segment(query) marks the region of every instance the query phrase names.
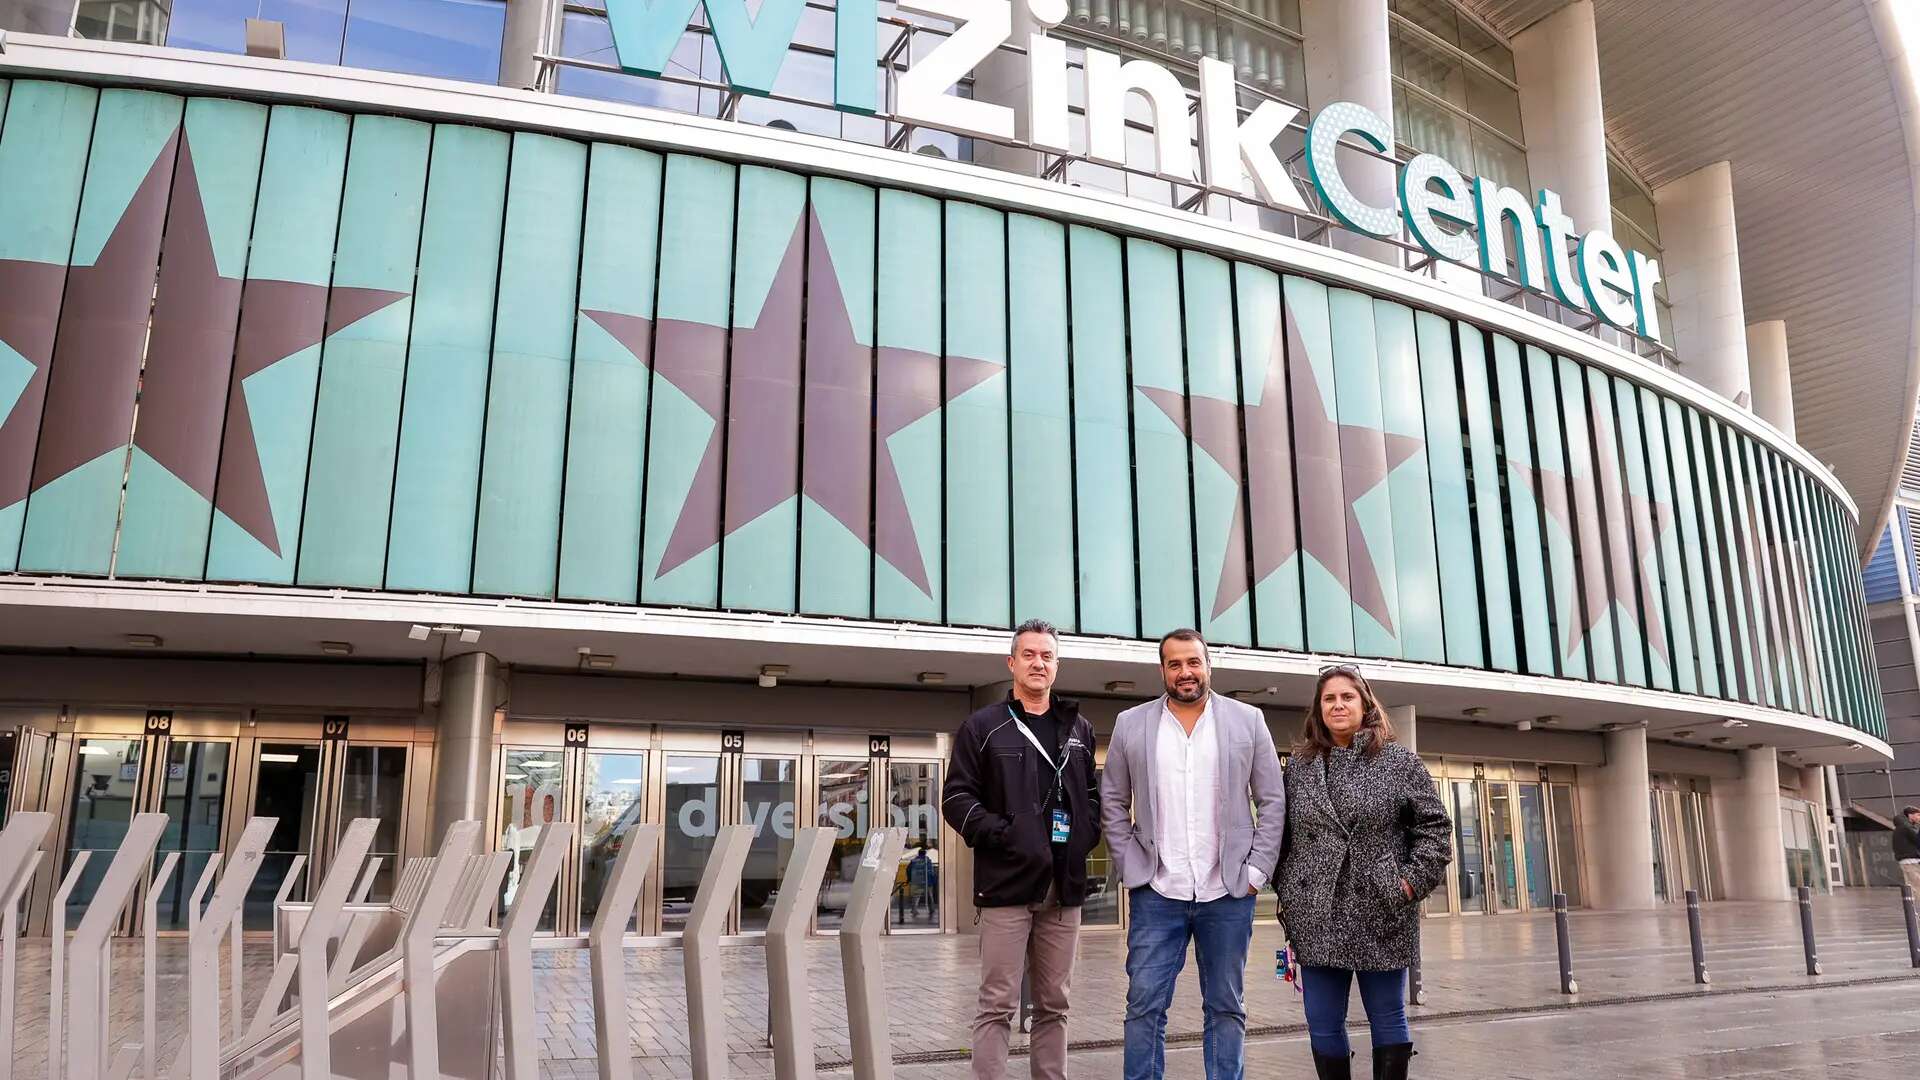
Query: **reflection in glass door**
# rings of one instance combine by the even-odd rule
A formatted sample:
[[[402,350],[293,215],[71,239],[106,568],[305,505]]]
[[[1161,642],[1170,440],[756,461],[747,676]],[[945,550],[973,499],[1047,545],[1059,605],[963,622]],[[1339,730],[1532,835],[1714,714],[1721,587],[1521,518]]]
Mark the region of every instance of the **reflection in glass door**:
[[[400,867],[407,781],[408,747],[399,745],[349,745],[344,752],[340,790],[340,810],[337,818],[340,827],[358,817],[372,817],[379,821],[368,858],[378,857],[381,861],[368,894],[369,901],[390,900]]]
[[[67,849],[60,869],[63,876],[81,852],[90,852],[88,861],[68,899],[67,924],[73,926],[88,905],[112,857],[122,841],[137,809],[143,741],[138,738],[82,738],[75,740],[74,775],[68,809]]]
[[[532,855],[533,848],[543,826],[564,819],[562,781],[563,750],[513,750],[505,751],[503,799],[500,817],[500,850],[510,853],[511,861],[502,888],[502,910],[512,903]],[[537,926],[540,931],[551,931],[555,928],[557,888],[552,894]]]
[[[1082,926],[1118,927],[1121,920],[1121,899],[1122,890],[1105,833],[1089,854],[1087,868],[1087,895],[1082,911]],[[1105,768],[1097,769],[1094,782],[1097,788]]]
[[[938,930],[940,926],[939,895],[940,873],[940,818],[938,810],[942,765],[934,762],[891,762],[888,766],[888,827],[907,830],[902,864],[897,875],[891,926],[896,930]]]
[[[157,913],[160,929],[185,929],[189,923],[188,901],[193,888],[211,857],[221,849],[231,744],[224,741],[168,739],[166,769],[159,808],[170,818],[154,856],[162,860],[168,852],[179,851],[182,857],[159,902]]]
[[[713,847],[719,824],[720,758],[712,754],[668,753],[665,757],[665,850],[661,873],[663,887],[661,924],[665,934],[683,931],[695,897],[702,871]]]
[[[322,751],[317,745],[262,742],[257,753],[252,816],[278,819],[246,900],[244,922],[248,929],[270,929],[273,924],[272,903],[295,859],[304,854],[309,861],[301,876],[310,879],[318,821]],[[305,896],[300,882],[295,882],[294,898]]]
[[[870,827],[869,809],[872,768],[869,759],[817,758],[816,765],[818,807],[814,825],[834,829],[834,843],[817,901],[816,928],[822,931],[838,930],[843,923],[854,880]]]
[[[1656,898],[1664,903],[1672,899],[1672,892],[1669,886],[1668,875],[1671,861],[1668,857],[1666,846],[1667,833],[1671,830],[1663,824],[1664,809],[1662,791],[1656,788],[1650,794],[1650,815],[1652,835],[1653,875]]]
[[[646,757],[641,753],[613,753],[589,752],[582,754],[581,807],[579,818],[581,853],[578,924],[583,932],[590,927],[600,911],[600,901],[627,830],[640,821],[645,807]]]
[[[1490,896],[1499,912],[1519,909],[1519,874],[1512,791],[1512,785],[1504,782],[1490,782],[1485,784],[1488,812],[1488,846],[1491,881]]]
[[[1526,906],[1536,910],[1552,908],[1552,871],[1549,849],[1547,815],[1541,783],[1524,782],[1516,784],[1519,806],[1519,824],[1526,879]]]
[[[798,797],[798,759],[785,757],[744,757],[740,759],[740,782],[739,823],[753,827],[753,837],[740,885],[738,923],[739,932],[765,931],[769,922],[780,879],[792,854],[795,816]]]
[[[1480,820],[1480,804],[1477,781],[1455,779],[1451,784],[1453,791],[1454,844],[1457,863],[1456,881],[1459,912],[1465,913],[1481,913],[1487,909],[1484,885],[1483,853]]]

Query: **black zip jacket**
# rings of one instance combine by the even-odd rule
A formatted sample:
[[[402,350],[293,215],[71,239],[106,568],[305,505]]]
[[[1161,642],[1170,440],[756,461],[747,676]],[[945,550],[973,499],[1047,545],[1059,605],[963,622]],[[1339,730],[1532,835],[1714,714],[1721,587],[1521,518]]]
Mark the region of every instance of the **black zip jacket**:
[[[1892,840],[1892,850],[1896,860],[1920,859],[1920,833],[1904,814],[1894,820],[1894,830]]]
[[[1067,762],[1061,781],[1071,827],[1063,858],[1055,862],[1048,805],[1054,783],[1054,769],[1014,723],[1014,698],[976,711],[956,734],[943,792],[942,817],[974,851],[974,902],[977,907],[1000,907],[1043,902],[1052,883],[1063,907],[1080,907],[1086,898],[1086,859],[1100,839],[1100,816],[1092,724],[1080,715],[1077,702],[1057,697],[1051,700],[1061,739],[1054,760]]]

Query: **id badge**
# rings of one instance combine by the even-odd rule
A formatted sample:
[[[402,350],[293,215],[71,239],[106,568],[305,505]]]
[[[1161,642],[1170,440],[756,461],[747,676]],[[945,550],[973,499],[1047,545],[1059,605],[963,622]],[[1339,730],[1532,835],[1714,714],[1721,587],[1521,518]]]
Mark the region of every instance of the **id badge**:
[[[1052,811],[1051,822],[1051,839],[1053,843],[1060,844],[1068,843],[1070,835],[1070,822],[1067,812],[1063,809],[1057,808]]]

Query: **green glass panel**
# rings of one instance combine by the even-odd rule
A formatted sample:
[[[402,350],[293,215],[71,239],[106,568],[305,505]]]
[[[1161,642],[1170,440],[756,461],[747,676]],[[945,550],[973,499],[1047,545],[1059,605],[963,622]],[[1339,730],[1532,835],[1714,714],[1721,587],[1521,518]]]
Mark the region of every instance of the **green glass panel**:
[[[1594,679],[1618,683],[1620,676],[1612,611],[1603,523],[1585,384],[1581,365],[1563,356],[1558,359],[1558,388],[1571,493],[1585,613],[1583,627]]]
[[[646,460],[645,436],[651,354],[663,159],[653,152],[596,142],[590,154],[569,420],[558,585],[562,597],[631,604],[638,598],[642,486]]]
[[[1658,611],[1666,619],[1665,668],[1669,681],[1658,685],[1688,693],[1698,692],[1699,686],[1691,608],[1682,554],[1682,536],[1678,523],[1678,500],[1673,487],[1659,398],[1650,389],[1636,386],[1616,376],[1616,393],[1623,425],[1631,412],[1638,451],[1629,455],[1629,475],[1637,475],[1644,486],[1635,488],[1636,494],[1646,500],[1647,524],[1653,534],[1652,551],[1641,558],[1651,560],[1646,572],[1661,584]]]
[[[1307,645],[1314,652],[1351,653],[1356,649],[1353,605],[1348,589],[1349,560],[1339,413],[1336,397],[1335,363],[1328,290],[1316,281],[1288,276],[1282,281],[1288,345],[1289,391],[1293,424],[1298,501],[1303,510],[1300,520],[1301,565]]]
[[[944,509],[941,494],[943,472],[941,440],[947,389],[942,378],[942,209],[937,199],[896,191],[881,191],[879,213],[878,294],[876,313],[876,484],[874,613],[877,618],[935,622],[942,618]]]
[[[465,593],[470,584],[494,311],[511,140],[502,132],[455,125],[436,125],[433,137],[408,352],[387,561],[387,586],[394,589]]]
[[[1010,532],[1007,229],[1005,214],[971,204],[950,202],[946,205],[945,236],[946,311],[961,316],[948,320],[945,368],[947,405],[945,457],[947,582],[946,622],[957,625],[1012,626],[1012,539]]]
[[[514,136],[492,356],[474,564],[474,592],[485,594],[552,597],[556,584],[562,484],[587,162],[585,143],[521,132]]]
[[[181,98],[140,91],[101,91],[73,240],[72,263],[46,377],[40,440],[32,463],[32,493],[27,502],[19,567],[28,571],[105,575],[110,571],[127,457],[126,432],[131,430],[145,342],[143,329],[150,305],[183,108]],[[135,283],[130,291],[113,287],[122,281]]]
[[[1386,478],[1404,447],[1396,440],[1391,448],[1384,427],[1372,298],[1350,290],[1331,289],[1329,299],[1344,500],[1349,529],[1347,589],[1352,598],[1356,654],[1391,658],[1401,656],[1398,585],[1393,540],[1392,510]]]
[[[807,182],[801,175],[745,165],[739,175],[739,203],[734,255],[734,329],[729,359],[727,446],[721,570],[721,605],[728,608],[791,613],[797,606],[803,300],[804,296]]]
[[[1555,640],[1560,658],[1560,674],[1568,678],[1587,679],[1589,671],[1587,624],[1578,559],[1578,536],[1570,494],[1568,452],[1563,434],[1555,368],[1552,356],[1530,344],[1524,351],[1529,403],[1535,438],[1534,491],[1542,506],[1542,529],[1553,582],[1552,605]]]
[[[358,116],[353,122],[334,275],[334,286],[387,291],[409,297],[353,324],[336,329],[323,350],[299,577],[300,583],[378,588],[384,579],[409,334],[432,133],[431,125],[392,117]]]
[[[1252,645],[1252,620],[1244,496],[1241,393],[1235,345],[1231,270],[1225,259],[1184,251],[1180,259],[1187,367],[1187,430],[1190,435],[1200,628],[1211,643]],[[1159,400],[1168,400],[1163,394],[1148,393]]]
[[[1673,492],[1675,531],[1678,535],[1682,574],[1686,583],[1687,621],[1692,630],[1698,673],[1698,691],[1711,697],[1722,695],[1719,658],[1715,642],[1713,596],[1702,540],[1699,507],[1695,492],[1696,481],[1685,418],[1679,403],[1642,388],[1643,407],[1658,413],[1664,442],[1650,441],[1650,450],[1664,453]],[[1647,430],[1652,433],[1656,428],[1650,411]]]
[[[1043,617],[1067,632],[1076,629],[1075,578],[1071,500],[1074,489],[1067,314],[1066,234],[1063,225],[1026,215],[1008,216],[1008,308],[1011,347],[1009,373],[1012,461],[1021,479],[1012,489],[1014,622]]]
[[[732,299],[732,251],[737,180],[735,166],[707,159],[671,154],[666,162],[658,292],[650,402],[641,586],[641,602],[713,608],[718,599],[718,575],[727,337]]]
[[[1479,590],[1466,459],[1465,425],[1459,403],[1457,364],[1450,320],[1428,312],[1415,313],[1415,331],[1431,490],[1431,501],[1446,661],[1459,666],[1480,667],[1485,663]],[[1516,557],[1524,551],[1516,540]],[[1538,550],[1535,544],[1534,555],[1537,572]]]
[[[1494,336],[1492,350],[1506,460],[1494,479],[1504,479],[1511,513],[1514,576],[1516,583],[1524,670],[1531,674],[1554,675],[1557,671],[1553,610],[1556,601],[1564,605],[1571,594],[1570,574],[1555,573],[1566,569],[1556,555],[1570,564],[1570,556],[1556,527],[1544,534],[1541,486],[1547,476],[1538,467],[1529,419],[1528,394],[1519,346],[1507,337]]]
[[[1739,592],[1730,590],[1726,564],[1728,548],[1723,539],[1723,522],[1732,520],[1723,514],[1727,504],[1719,500],[1719,474],[1713,465],[1712,442],[1705,422],[1697,410],[1689,406],[1684,408],[1685,429],[1693,460],[1692,471],[1701,527],[1701,544],[1704,554],[1720,661],[1720,679],[1724,697],[1735,700],[1754,700],[1750,686],[1751,672],[1750,645],[1744,635],[1744,610]]]
[[[1178,265],[1172,249],[1146,241],[1129,240],[1126,249],[1127,287],[1127,321],[1133,386],[1134,448],[1142,637],[1156,637],[1172,629],[1196,626],[1196,592],[1188,445],[1185,433]]]
[[[1462,322],[1458,326],[1461,396],[1466,414],[1473,516],[1471,526],[1478,530],[1483,607],[1488,639],[1490,667],[1500,670],[1517,670],[1519,661],[1513,615],[1514,601],[1510,584],[1507,515],[1501,496],[1501,478],[1507,464],[1501,461],[1495,433],[1485,340],[1478,329]],[[1495,337],[1496,355],[1502,338]]]
[[[864,618],[872,614],[873,366],[876,194],[871,188],[837,180],[815,178],[811,183],[811,210],[817,230],[810,243],[802,466],[803,474],[800,557],[800,603],[801,611]]]
[[[1604,524],[1602,532],[1608,559],[1609,605],[1615,628],[1621,679],[1627,685],[1648,686],[1647,629],[1642,623],[1634,525],[1623,472],[1622,425],[1617,416],[1611,382],[1606,372],[1597,367],[1585,367],[1588,417],[1592,426],[1594,479]]]
[[[242,296],[234,381],[230,390],[207,572],[209,579],[289,584],[293,579],[303,518],[321,350],[331,316],[344,318],[349,302],[340,291],[329,296],[350,129],[347,115],[304,107],[276,106],[269,120],[246,283]],[[249,341],[257,336],[262,343],[259,354],[250,356]]]
[[[1745,549],[1746,521],[1744,503],[1729,471],[1722,428],[1717,421],[1696,412],[1698,445],[1705,457],[1705,471],[1711,482],[1712,496],[1704,501],[1704,509],[1716,515],[1720,566],[1725,578],[1723,586],[1729,605],[1729,622],[1732,627],[1743,700],[1765,704],[1769,702],[1752,611],[1757,602],[1756,591],[1746,576],[1752,565],[1752,555]]]
[[[1254,584],[1255,635],[1259,646],[1299,651],[1305,648],[1298,522],[1295,501],[1294,449],[1288,383],[1287,333],[1282,311],[1279,275],[1248,263],[1236,263],[1234,269],[1245,434],[1246,492]]]
[[[1120,239],[1109,233],[1076,226],[1068,229],[1069,254],[1076,529],[1081,633],[1134,637],[1139,634],[1134,556],[1134,508],[1124,321],[1115,315],[1125,309]]]
[[[1390,502],[1402,656],[1411,660],[1445,664],[1446,655],[1426,429],[1413,311],[1401,305],[1375,300],[1374,311],[1383,412],[1383,427],[1398,464],[1390,464],[1387,480]]]

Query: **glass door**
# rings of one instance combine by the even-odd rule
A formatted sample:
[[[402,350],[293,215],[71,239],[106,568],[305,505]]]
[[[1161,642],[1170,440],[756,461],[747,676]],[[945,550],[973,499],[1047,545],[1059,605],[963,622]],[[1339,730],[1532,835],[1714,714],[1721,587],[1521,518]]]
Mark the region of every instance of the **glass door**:
[[[1488,895],[1491,902],[1489,911],[1513,911],[1521,908],[1519,884],[1520,872],[1513,785],[1504,781],[1484,782],[1483,788],[1487,810],[1487,843],[1490,884]]]
[[[505,748],[502,795],[498,825],[499,849],[510,854],[509,866],[502,884],[501,911],[503,915],[517,896],[537,840],[545,825],[565,820],[565,751],[559,748],[545,749]],[[557,899],[561,891],[554,889],[537,925],[537,930],[551,932],[557,927]]]
[[[1519,828],[1525,873],[1524,901],[1527,908],[1537,910],[1551,909],[1552,905],[1552,868],[1549,847],[1547,815],[1542,783],[1521,781],[1515,785],[1518,800]]]
[[[1457,910],[1466,914],[1485,913],[1488,909],[1487,903],[1479,791],[1479,784],[1475,780],[1451,780],[1454,828],[1454,845],[1457,865],[1456,882]]]
[[[643,820],[646,805],[647,755],[643,752],[581,751],[580,757],[580,853],[577,925],[582,934],[591,927],[600,910],[600,903],[614,863],[622,849],[626,830]]]
[[[713,848],[721,820],[721,759],[719,753],[668,752],[663,755],[664,851],[657,877],[661,883],[660,924],[662,933],[683,932],[694,901],[704,866]]]
[[[873,766],[870,758],[855,755],[856,747],[822,746],[816,743],[814,826],[834,829],[833,848],[816,903],[815,930],[824,932],[837,931],[844,921],[853,883],[871,826]]]
[[[254,791],[252,815],[278,819],[263,859],[247,897],[244,918],[247,929],[271,929],[273,917],[272,904],[296,858],[307,856],[300,879],[295,881],[290,896],[304,897],[317,852],[315,841],[320,832],[322,745],[263,741],[258,744],[254,768]]]
[[[89,858],[74,889],[68,895],[66,922],[71,928],[83,914],[130,825],[131,818],[143,806],[141,765],[147,754],[147,740],[139,736],[123,737],[74,736],[71,741],[72,759],[65,822],[65,849],[58,874],[51,881],[59,882],[83,852]],[[174,877],[181,877],[178,867]]]
[[[940,894],[941,820],[939,810],[943,763],[936,761],[906,761],[893,757],[887,763],[887,827],[907,830],[902,864],[898,871],[890,928],[894,931],[938,931],[941,927]]]
[[[380,859],[367,899],[376,902],[390,900],[401,867],[406,836],[410,745],[362,744],[348,742],[339,755],[338,807],[329,834],[337,837],[339,830],[356,818],[371,817],[379,822],[367,857]],[[309,882],[319,879],[310,869],[306,876]]]

